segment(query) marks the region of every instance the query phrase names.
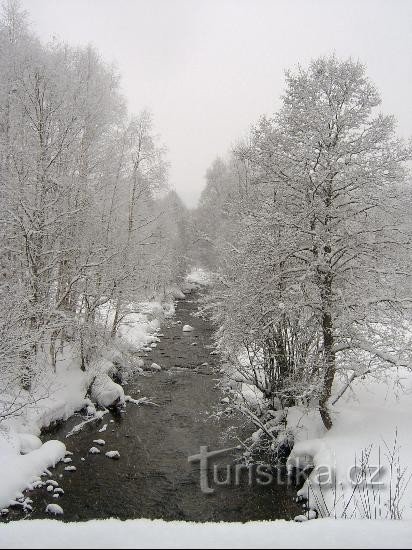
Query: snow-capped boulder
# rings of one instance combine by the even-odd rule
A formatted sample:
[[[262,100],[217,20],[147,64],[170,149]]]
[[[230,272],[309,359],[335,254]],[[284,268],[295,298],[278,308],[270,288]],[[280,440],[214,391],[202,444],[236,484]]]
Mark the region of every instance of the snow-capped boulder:
[[[68,472],[73,472],[77,470],[78,469],[74,466],[68,466],[63,469]]]
[[[45,512],[52,515],[63,515],[64,512],[63,511],[62,507],[58,505],[53,503],[54,504],[48,504],[46,507]]]
[[[162,370],[161,366],[156,363],[153,362],[150,366],[150,370],[155,371],[160,371]]]
[[[88,452],[90,453],[88,454],[94,454],[92,455],[100,454],[100,450],[96,447],[91,447]]]
[[[93,440],[93,443],[97,444],[95,445],[104,446],[105,444],[105,440],[101,439],[95,439],[97,440]]]
[[[120,453],[116,450],[112,450],[114,451],[109,451],[105,453],[105,456],[112,459],[119,459],[120,457]]]
[[[93,400],[103,407],[107,407],[121,405],[125,404],[123,388],[112,380],[107,374],[100,374],[96,376],[91,389],[91,395]]]
[[[47,480],[46,484],[49,485],[54,486],[52,487],[57,487],[59,486],[58,482],[52,479],[48,479],[50,480]]]
[[[193,327],[187,324],[188,325],[184,325],[182,330],[184,331],[182,332],[191,332],[195,329]]]

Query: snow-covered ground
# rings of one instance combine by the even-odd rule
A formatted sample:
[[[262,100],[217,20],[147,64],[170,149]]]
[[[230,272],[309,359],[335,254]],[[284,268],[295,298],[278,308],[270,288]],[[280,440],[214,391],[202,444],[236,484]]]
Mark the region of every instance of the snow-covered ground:
[[[288,464],[292,464],[298,459],[312,463],[316,468],[300,492],[303,497],[311,496],[311,505],[318,509],[323,516],[330,515],[337,517],[390,517],[390,511],[412,521],[412,482],[408,483],[412,473],[412,434],[410,424],[412,408],[412,375],[407,369],[400,369],[388,375],[385,381],[366,377],[355,381],[350,389],[333,408],[334,424],[331,430],[326,432],[322,425],[318,412],[312,410],[308,415],[304,409],[297,407],[288,410],[288,423],[295,431],[295,444]],[[330,486],[327,479],[328,471],[337,477]],[[404,496],[396,503],[397,485]],[[362,462],[368,463],[365,467],[365,475],[362,474]],[[377,475],[380,466],[382,475]],[[398,485],[399,475],[403,476]],[[399,504],[398,511],[393,508]]]
[[[352,521],[325,519],[299,524],[282,520],[271,522],[197,524],[182,522],[170,522],[143,520],[118,521],[114,519],[81,523],[64,523],[52,520],[13,522],[0,526],[0,548],[200,548],[391,548],[409,548],[412,540],[412,522],[354,520]]]
[[[286,424],[283,424],[284,413],[280,410],[282,427],[280,439],[285,438],[294,445],[288,461],[289,468],[296,467],[301,470],[306,466],[315,468],[298,494],[322,517],[370,519],[397,518],[412,519],[412,433],[410,427],[412,408],[412,373],[404,367],[387,373],[384,379],[371,376],[356,379],[332,409],[334,423],[330,432],[324,428],[317,407],[291,406],[286,412]],[[257,414],[265,408],[263,394],[244,375],[244,370],[242,366],[238,370],[228,367],[224,369],[232,397],[240,408],[245,405]],[[280,425],[275,414],[264,425],[265,429],[277,433]],[[331,401],[335,400],[345,382],[337,377]],[[261,428],[252,435],[252,441],[257,442],[264,434]]]

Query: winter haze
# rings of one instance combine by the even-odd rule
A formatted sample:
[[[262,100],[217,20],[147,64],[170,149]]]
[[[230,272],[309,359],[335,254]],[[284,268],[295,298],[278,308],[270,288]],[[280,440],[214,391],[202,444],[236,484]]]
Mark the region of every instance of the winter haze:
[[[169,151],[171,182],[190,208],[195,206],[204,182],[205,167],[234,144],[262,114],[270,114],[277,110],[283,87],[283,72],[299,63],[305,65],[310,59],[333,52],[342,57],[351,56],[367,65],[369,75],[381,92],[383,99],[382,110],[395,115],[399,122],[399,132],[406,137],[412,133],[412,110],[409,105],[412,94],[412,3],[408,0],[315,0],[311,1],[243,0],[103,0],[24,0],[23,4],[29,12],[33,27],[45,41],[55,36],[73,45],[94,44],[106,61],[115,61],[122,77],[122,86],[131,110],[137,112],[144,106],[153,112],[155,125]]]

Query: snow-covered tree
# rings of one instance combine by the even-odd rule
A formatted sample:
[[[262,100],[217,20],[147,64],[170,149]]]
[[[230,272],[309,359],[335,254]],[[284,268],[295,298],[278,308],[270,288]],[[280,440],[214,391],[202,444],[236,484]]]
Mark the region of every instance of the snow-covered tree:
[[[394,118],[376,112],[380,99],[377,91],[367,78],[363,66],[351,60],[341,61],[333,56],[313,61],[308,68],[287,73],[283,106],[272,119],[263,118],[253,129],[249,144],[239,147],[235,153],[238,159],[248,161],[251,211],[243,210],[241,225],[237,220],[238,235],[237,248],[221,273],[222,286],[216,298],[215,313],[222,323],[221,335],[231,335],[231,342],[256,346],[259,367],[264,366],[265,380],[257,385],[271,396],[273,388],[280,398],[315,400],[326,428],[332,425],[329,402],[337,371],[349,381],[370,371],[384,372],[386,368],[409,364],[411,349],[407,326],[410,304],[410,229],[407,218],[411,195],[405,164],[411,152],[396,136]]]

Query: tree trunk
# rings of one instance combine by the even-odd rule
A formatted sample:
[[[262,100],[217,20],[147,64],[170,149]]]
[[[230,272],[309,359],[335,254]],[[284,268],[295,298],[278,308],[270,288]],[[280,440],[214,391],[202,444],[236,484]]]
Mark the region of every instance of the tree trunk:
[[[336,369],[335,356],[333,349],[334,342],[332,317],[330,311],[331,282],[327,279],[326,284],[326,301],[327,305],[322,314],[322,327],[324,351],[325,372],[324,376],[323,385],[319,400],[319,410],[323,423],[328,430],[332,427],[333,423],[328,406],[328,402],[331,396]]]

